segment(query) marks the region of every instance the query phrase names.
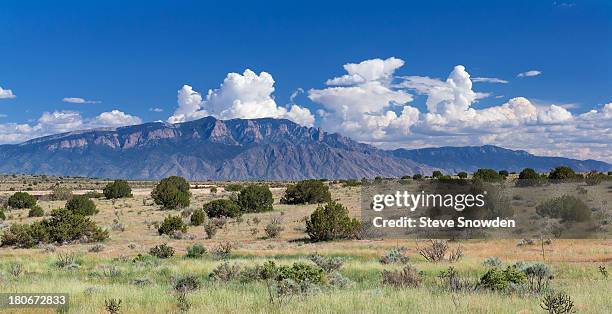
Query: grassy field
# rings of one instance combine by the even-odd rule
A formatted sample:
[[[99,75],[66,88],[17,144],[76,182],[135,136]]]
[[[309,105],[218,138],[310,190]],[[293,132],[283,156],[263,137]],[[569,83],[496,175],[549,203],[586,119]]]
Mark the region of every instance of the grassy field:
[[[476,283],[488,267],[482,264],[487,257],[498,256],[505,266],[518,262],[543,261],[553,269],[552,289],[564,291],[570,295],[578,313],[612,313],[611,282],[600,273],[598,266],[612,269],[612,239],[573,240],[552,239],[552,243],[544,246],[544,258],[540,244],[517,246],[517,240],[465,240],[448,242],[451,248],[462,247],[465,256],[459,261],[430,263],[418,254],[416,240],[362,240],[309,243],[305,231],[304,222],[317,205],[281,205],[279,200],[284,190],[283,184],[275,184],[272,189],[275,201],[274,212],[244,215],[242,221],[231,221],[212,239],[206,239],[203,227],[191,227],[181,240],[159,235],[156,226],[167,214],[180,215],[183,211],[161,211],[149,196],[153,182],[139,182],[134,185],[133,198],[116,200],[94,199],[100,212],[92,219],[110,230],[110,238],[100,252],[90,252],[94,244],[75,244],[27,249],[0,248],[0,292],[61,292],[70,294],[69,313],[105,313],[105,299],[122,299],[120,313],[159,313],[180,312],[173,284],[175,279],[184,275],[194,275],[202,280],[202,288],[186,295],[192,313],[232,313],[237,312],[272,313],[290,312],[297,313],[384,313],[405,312],[432,313],[545,313],[540,307],[541,295],[520,291],[512,293],[465,289],[456,293],[447,289],[438,274],[452,266],[463,280]],[[195,243],[203,244],[210,251],[220,244],[231,242],[234,248],[227,260],[245,267],[273,260],[280,264],[291,264],[299,261],[312,264],[307,257],[314,253],[345,258],[345,263],[340,272],[353,283],[344,289],[324,285],[319,293],[306,296],[296,296],[284,305],[272,304],[268,301],[267,286],[262,282],[218,282],[210,279],[208,274],[223,261],[208,255],[199,259],[185,258],[186,248]],[[388,249],[406,246],[409,263],[422,273],[423,283],[417,288],[396,289],[382,284],[382,270],[401,269],[402,265],[383,265],[378,260]],[[0,195],[9,196],[13,191],[31,187],[31,194],[44,195],[53,183],[37,178],[7,177],[0,186]],[[192,182],[192,208],[199,208],[212,199],[227,197],[230,193],[223,190],[223,183]],[[360,188],[334,185],[331,189],[333,199],[345,204],[353,215],[359,215]],[[145,263],[133,263],[132,259],[139,253],[146,255],[150,247],[167,242],[178,254],[168,259],[155,259]],[[105,181],[63,178],[64,182],[76,190],[101,189]],[[279,238],[267,239],[263,228],[277,216],[281,218],[283,229]],[[30,222],[38,218],[27,218],[27,210],[8,211],[5,224]],[[56,265],[59,255],[72,252],[78,261],[79,267],[61,268]],[[65,201],[38,201],[45,212],[64,206]],[[17,313],[38,313],[42,310],[5,310]],[[216,186],[219,192],[211,193],[211,186]],[[34,186],[32,180],[42,181]],[[427,245],[423,239],[418,246]]]

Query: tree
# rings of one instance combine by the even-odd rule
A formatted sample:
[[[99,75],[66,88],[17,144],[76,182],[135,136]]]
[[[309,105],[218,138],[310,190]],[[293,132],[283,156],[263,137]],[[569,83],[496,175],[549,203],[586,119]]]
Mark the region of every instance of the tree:
[[[76,214],[81,214],[79,215],[87,216],[94,215],[98,213],[98,211],[95,204],[92,200],[87,197],[83,195],[78,195],[71,198],[66,204],[66,209],[71,211]]]
[[[439,178],[443,176],[442,172],[437,170],[435,170],[434,172],[433,170],[432,177],[435,178]]]
[[[498,172],[493,169],[478,169],[473,175],[474,180],[475,179],[479,179],[485,182],[498,182],[503,180],[504,179]]]
[[[26,192],[17,192],[8,198],[7,204],[12,208],[19,209],[27,208],[31,208],[36,205],[36,199],[31,195]]]
[[[235,218],[241,216],[242,212],[240,206],[232,200],[226,199],[218,199],[205,204],[203,207],[203,211],[211,218],[216,217],[228,217]]]
[[[319,180],[305,180],[293,185],[288,186],[282,199],[281,198],[281,203],[286,204],[303,204],[308,203],[312,204],[319,203],[325,203],[331,201],[331,194],[328,186]]]
[[[306,222],[306,231],[312,241],[326,241],[349,238],[355,238],[361,225],[358,220],[349,216],[347,208],[340,203],[332,202],[322,205],[317,208]]]
[[[466,179],[468,176],[468,174],[466,172],[462,171],[463,172],[459,172],[457,175],[458,177],[462,179]]]
[[[567,166],[559,166],[552,170],[549,174],[548,178],[551,180],[558,181],[556,182],[562,181],[560,182],[565,181],[572,180],[577,178],[577,176],[573,169]]]
[[[525,187],[532,186],[541,185],[542,181],[541,177],[534,169],[530,168],[524,168],[520,173],[515,185],[518,187]]]
[[[241,190],[237,198],[237,202],[243,212],[255,213],[256,212],[265,212],[273,210],[273,199],[271,191],[267,185],[249,185]]]
[[[412,178],[414,179],[412,180],[421,180],[423,177],[423,175],[419,173],[415,174],[414,174]]]
[[[509,176],[509,172],[506,170],[501,170],[497,173],[504,178],[508,177]]]
[[[104,196],[108,199],[117,199],[121,198],[132,197],[131,188],[126,180],[116,180],[113,182],[108,184],[104,187],[103,192]]]
[[[184,178],[176,176],[171,176],[160,181],[156,186],[151,193],[151,195],[157,205],[161,205],[165,209],[174,209],[189,206],[190,200],[189,183]]]

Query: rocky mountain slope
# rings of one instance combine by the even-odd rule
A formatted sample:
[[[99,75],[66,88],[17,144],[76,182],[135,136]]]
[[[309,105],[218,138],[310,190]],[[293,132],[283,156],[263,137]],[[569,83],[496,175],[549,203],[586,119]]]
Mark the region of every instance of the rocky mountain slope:
[[[510,171],[518,171],[529,166],[539,171],[547,171],[555,166],[568,165],[578,171],[600,170],[605,172],[611,168],[609,164],[592,160],[582,161],[564,158],[535,156],[522,151],[514,151],[493,146],[471,147],[447,147],[410,150],[402,149],[387,151],[354,141],[338,134],[330,134],[316,128],[302,127],[288,120],[267,118],[250,120],[238,119],[224,121],[209,117],[180,124],[152,123],[116,128],[97,129],[59,134],[35,139],[17,145],[0,145],[0,173],[23,173],[135,179],[157,179],[173,175],[179,175],[194,180],[295,180],[309,178],[328,178],[397,177],[416,173],[429,174],[437,168],[451,174],[461,171],[473,171],[479,168],[506,169]]]
[[[288,120],[273,119],[233,120],[224,121],[208,117],[202,119],[179,124],[150,123],[113,129],[100,129],[59,134],[31,140],[19,145],[0,145],[0,173],[34,173],[56,175],[141,179],[157,179],[172,175],[179,175],[195,180],[243,180],[325,178],[356,178],[380,176],[398,176],[416,173],[429,173],[433,169],[407,159],[394,157],[390,153],[336,134],[329,134],[319,129],[300,126]]]

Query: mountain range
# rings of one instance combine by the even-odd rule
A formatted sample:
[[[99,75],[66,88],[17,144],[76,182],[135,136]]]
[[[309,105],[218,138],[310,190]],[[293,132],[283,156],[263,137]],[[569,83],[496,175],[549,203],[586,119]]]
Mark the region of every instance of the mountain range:
[[[328,133],[318,128],[303,127],[288,120],[271,118],[220,120],[213,117],[206,117],[198,120],[174,124],[158,122],[115,128],[104,128],[64,133],[38,138],[19,144],[0,145],[0,173],[22,173],[110,178],[145,179],[157,179],[177,174],[192,180],[295,180],[309,178],[328,178],[332,179],[372,177],[376,176],[395,177],[417,173],[428,174],[437,169],[449,174],[459,171],[473,171],[482,167],[517,171],[528,166],[542,172],[559,165],[567,165],[578,171],[600,170],[606,171],[612,168],[610,164],[592,160],[583,161],[564,158],[535,156],[523,151],[514,151],[494,146],[383,150],[370,145],[359,143],[336,133]]]

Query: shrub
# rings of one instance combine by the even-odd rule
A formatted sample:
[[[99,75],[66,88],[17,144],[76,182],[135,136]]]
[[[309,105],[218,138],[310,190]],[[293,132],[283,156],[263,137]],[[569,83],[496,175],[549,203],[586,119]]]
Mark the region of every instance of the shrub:
[[[406,254],[407,249],[404,247],[396,247],[386,251],[384,255],[380,257],[379,262],[382,264],[391,264],[395,263],[400,264],[405,264],[409,262],[409,258]]]
[[[187,247],[187,252],[186,257],[189,258],[200,258],[206,255],[207,254],[207,250],[203,245],[199,244],[194,244],[194,245]]]
[[[328,186],[319,180],[305,180],[293,185],[289,185],[286,190],[284,195],[281,199],[281,203],[286,204],[305,204],[326,203],[331,201],[331,194]]]
[[[337,272],[333,272],[328,275],[328,283],[332,286],[338,288],[347,288],[353,285],[353,282],[348,278],[343,276],[341,273]]]
[[[0,209],[0,221],[5,220],[6,220],[6,216],[4,212],[4,210]]]
[[[504,178],[508,177],[509,176],[509,172],[506,170],[501,170],[497,173]]]
[[[480,279],[479,286],[480,287],[496,291],[502,291],[508,288],[510,283],[517,285],[523,284],[525,282],[526,278],[525,274],[519,271],[513,266],[508,266],[505,270],[501,270],[497,268],[492,268],[487,271]]]
[[[227,217],[236,218],[242,215],[241,207],[232,200],[226,199],[217,199],[219,200],[214,200],[208,203],[203,206],[203,211],[210,217]]]
[[[336,272],[340,270],[344,264],[345,260],[340,257],[330,257],[322,256],[318,254],[314,254],[310,256],[310,260],[322,269],[327,273],[331,273]]]
[[[416,174],[414,174],[412,178],[414,179],[412,180],[421,180],[423,177],[423,175],[418,173]]]
[[[158,233],[161,235],[165,234],[167,235],[171,235],[176,231],[186,232],[187,231],[187,227],[183,222],[180,216],[172,216],[168,215],[164,220],[161,225],[158,229]]]
[[[244,185],[238,184],[227,184],[224,188],[225,191],[234,192],[238,192],[242,190],[243,186]]]
[[[545,180],[543,180],[541,176],[534,169],[530,168],[524,168],[520,173],[515,185],[518,187],[538,186],[543,184]]]
[[[540,304],[541,308],[548,312],[550,314],[557,314],[574,313],[573,309],[574,305],[569,295],[563,292],[551,292],[543,297]]]
[[[86,242],[99,242],[108,238],[108,232],[100,228],[92,221],[88,218],[82,215],[76,214],[69,210],[65,209],[57,209],[51,212],[51,219],[42,221],[42,231],[48,233],[50,242],[56,242],[60,243],[86,239]]]
[[[308,282],[317,284],[320,283],[324,283],[326,279],[324,270],[319,267],[298,262],[295,262],[292,266],[282,265],[277,267],[276,274],[276,280],[279,281],[286,279],[292,280],[298,283]]]
[[[108,199],[117,199],[121,198],[132,197],[131,188],[126,180],[116,180],[113,182],[108,184],[104,187],[103,192],[104,196]]]
[[[66,209],[71,211],[76,214],[81,214],[79,215],[87,216],[94,215],[98,213],[96,206],[92,200],[83,195],[79,195],[71,198],[66,204]]]
[[[108,232],[100,228],[93,222],[87,218],[81,215],[75,214],[68,210],[64,209],[57,209],[51,212],[51,218],[42,220],[28,225],[13,224],[2,236],[2,245],[13,245],[17,247],[21,247],[28,248],[40,243],[52,243],[56,242],[61,243],[79,240],[86,242],[97,242],[102,241],[108,238]]]
[[[237,202],[240,207],[242,211],[251,213],[272,211],[273,209],[272,205],[273,201],[272,193],[267,185],[250,185],[241,189],[241,190],[237,198]]]
[[[241,269],[240,265],[236,264],[231,264],[228,262],[223,262],[214,269],[209,276],[212,280],[225,282],[233,280],[238,278],[241,273]]]
[[[382,274],[383,279],[382,280],[383,284],[392,286],[398,288],[416,287],[420,286],[421,282],[421,276],[414,267],[408,265],[403,268],[404,269],[391,271],[384,270]]]
[[[500,267],[502,264],[502,262],[500,258],[495,256],[491,257],[489,257],[484,260],[483,265],[490,267]]]
[[[204,228],[206,235],[207,239],[213,239],[219,229],[223,228],[224,224],[226,223],[224,218],[214,218],[207,220],[204,224]]]
[[[81,262],[74,253],[58,253],[57,258],[57,259],[54,263],[56,267],[61,268],[75,268],[80,266]]]
[[[592,171],[586,175],[585,179],[585,183],[590,186],[598,185],[599,184],[605,179],[605,175],[596,171]]]
[[[229,257],[234,248],[234,245],[230,242],[222,242],[215,246],[212,251],[212,255],[217,259],[224,259]]]
[[[547,200],[536,207],[537,214],[541,216],[547,216],[553,218],[560,218],[564,221],[574,221],[579,222],[591,220],[591,211],[583,201],[573,196],[567,195],[563,195],[563,196]]]
[[[171,176],[160,181],[155,187],[151,193],[151,195],[157,205],[161,205],[165,209],[175,209],[189,206],[190,200],[189,183],[184,178],[176,176]]]
[[[473,174],[473,178],[481,180],[485,182],[497,182],[501,181],[505,178],[498,173],[498,172],[493,169],[479,169]]]
[[[84,194],[83,195],[88,198],[92,199],[96,199],[104,197],[104,195],[105,194],[94,191],[89,191]]]
[[[186,275],[176,278],[174,281],[174,290],[180,293],[186,293],[195,291],[201,288],[202,284],[201,280],[197,277],[193,275]]]
[[[446,271],[441,271],[438,276],[445,284],[447,288],[451,291],[455,292],[469,288],[470,288],[469,282],[463,281],[459,278],[458,272],[452,267],[449,267]]]
[[[116,314],[120,313],[120,312],[122,301],[121,299],[109,298],[111,299],[105,299],[105,307],[106,311],[110,314]]]
[[[40,217],[44,216],[44,211],[40,206],[36,205],[30,209],[28,213],[28,217]]]
[[[206,219],[206,215],[203,210],[199,209],[195,209],[191,215],[190,220],[192,225],[195,226],[199,226],[203,224]]]
[[[7,202],[8,206],[12,208],[19,209],[28,208],[32,208],[36,203],[37,202],[35,198],[26,192],[17,192],[10,196]]]
[[[312,241],[326,241],[349,238],[355,238],[358,231],[361,225],[358,220],[349,216],[348,211],[343,205],[332,201],[324,206],[320,206],[314,211],[306,222],[306,231]]]
[[[103,251],[105,248],[105,246],[101,244],[97,244],[95,245],[94,245],[88,249],[88,252],[98,253]]]
[[[152,247],[149,251],[149,254],[152,256],[163,259],[171,257],[174,255],[175,251],[172,247],[168,246],[165,242],[163,244]]]
[[[565,166],[559,166],[561,167],[557,167],[550,172],[548,178],[551,180],[555,180],[552,182],[562,182],[575,179],[578,177],[577,175],[572,168]]]
[[[73,196],[72,191],[70,188],[56,184],[52,189],[51,198],[54,200],[61,200],[63,201],[68,200]]]
[[[448,249],[448,245],[446,241],[442,240],[431,240],[431,245],[427,247],[417,249],[420,255],[424,257],[427,261],[432,262],[438,262],[444,259],[446,253]]]
[[[280,236],[280,234],[284,229],[281,224],[281,217],[277,217],[272,219],[270,223],[266,226],[264,230],[268,238],[276,238]]]
[[[463,172],[459,172],[457,175],[458,177],[462,179],[466,179],[468,176],[468,174],[467,173],[462,171]]]
[[[527,279],[528,285],[530,290],[540,292],[548,288],[549,281],[553,278],[552,272],[549,266],[543,263],[527,263],[519,265],[518,269],[525,274]]]

